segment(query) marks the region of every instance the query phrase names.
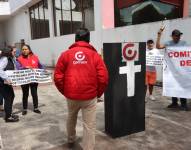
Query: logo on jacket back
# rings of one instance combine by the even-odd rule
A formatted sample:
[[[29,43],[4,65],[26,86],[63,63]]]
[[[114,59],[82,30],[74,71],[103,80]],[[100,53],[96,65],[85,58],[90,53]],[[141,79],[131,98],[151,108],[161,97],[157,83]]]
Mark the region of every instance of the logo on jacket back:
[[[37,61],[32,60],[32,61],[33,66],[36,62]]]
[[[85,55],[82,51],[79,51],[75,53],[75,61],[74,59],[73,64],[87,64],[87,61],[85,60],[86,56]]]

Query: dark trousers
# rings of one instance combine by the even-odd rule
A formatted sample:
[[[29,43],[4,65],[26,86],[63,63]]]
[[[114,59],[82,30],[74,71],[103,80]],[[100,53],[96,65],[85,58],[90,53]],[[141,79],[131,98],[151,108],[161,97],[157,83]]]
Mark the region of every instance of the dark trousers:
[[[33,103],[34,109],[38,108],[38,98],[37,91],[38,83],[29,83],[31,84],[21,85],[21,86],[23,94],[22,103],[23,101],[23,109],[27,109],[28,107],[28,103],[29,89],[30,87],[32,97],[33,99]]]
[[[186,106],[187,104],[187,99],[185,98],[180,98],[181,106]],[[172,97],[172,102],[173,104],[177,104],[178,100],[178,98],[176,97]]]
[[[3,97],[1,93],[0,94],[0,105],[3,105]]]
[[[4,99],[4,107],[5,115],[5,119],[10,117],[12,113],[12,107],[15,95],[14,96],[14,91],[12,87],[12,86],[4,84],[0,86],[0,92],[2,95]]]

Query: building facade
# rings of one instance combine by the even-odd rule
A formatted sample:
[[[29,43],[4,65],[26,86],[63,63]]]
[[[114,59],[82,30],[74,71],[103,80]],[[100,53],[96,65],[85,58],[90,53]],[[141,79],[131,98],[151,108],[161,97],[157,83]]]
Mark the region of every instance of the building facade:
[[[67,49],[74,41],[74,34],[76,30],[81,27],[87,27],[91,32],[91,43],[101,54],[101,50],[103,47],[103,43],[118,42],[144,42],[148,39],[156,39],[158,29],[159,29],[162,23],[166,26],[165,31],[162,38],[162,42],[170,40],[171,31],[176,28],[180,30],[184,33],[182,38],[190,44],[191,44],[191,32],[190,28],[191,20],[191,0],[122,0],[10,0],[8,1],[0,1],[0,46],[9,45],[18,45],[22,39],[31,46],[33,51],[39,56],[42,63],[49,66],[54,66],[60,53]]]

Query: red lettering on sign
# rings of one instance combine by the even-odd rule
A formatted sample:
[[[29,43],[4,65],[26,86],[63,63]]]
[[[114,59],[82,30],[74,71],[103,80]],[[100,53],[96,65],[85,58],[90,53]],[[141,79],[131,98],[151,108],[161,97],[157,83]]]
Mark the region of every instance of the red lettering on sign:
[[[186,57],[187,56],[187,52],[185,50],[184,52],[180,52],[180,57]]]
[[[180,57],[191,57],[191,51],[182,51],[178,52],[176,51],[174,52],[169,52],[168,55],[170,58],[175,57],[175,58]]]
[[[173,52],[169,52],[168,55],[169,57],[173,57]]]
[[[179,52],[174,52],[174,57],[179,57]]]
[[[181,61],[180,62],[180,66],[185,66],[185,64],[186,64],[184,60],[183,60]]]
[[[180,62],[180,66],[191,66],[191,60],[181,60]]]
[[[187,66],[191,66],[191,60],[187,60]]]

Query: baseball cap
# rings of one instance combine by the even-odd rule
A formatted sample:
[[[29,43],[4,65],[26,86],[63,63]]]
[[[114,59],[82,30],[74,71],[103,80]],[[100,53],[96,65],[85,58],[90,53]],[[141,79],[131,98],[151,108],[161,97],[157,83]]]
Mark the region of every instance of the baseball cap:
[[[181,36],[183,33],[176,29],[172,31],[172,36]]]

